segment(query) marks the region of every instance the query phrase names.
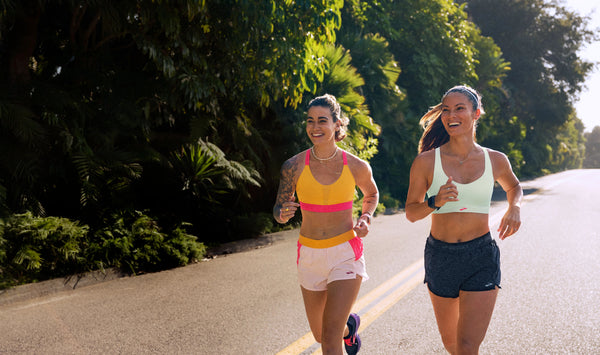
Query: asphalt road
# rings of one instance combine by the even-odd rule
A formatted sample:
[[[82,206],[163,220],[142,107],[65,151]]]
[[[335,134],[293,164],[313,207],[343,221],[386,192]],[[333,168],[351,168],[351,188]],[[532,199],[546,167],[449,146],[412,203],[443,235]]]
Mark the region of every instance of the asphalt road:
[[[169,271],[132,277],[115,278],[102,282],[81,283],[77,288],[54,286],[64,280],[25,286],[0,295],[0,354],[304,354],[319,353],[319,349],[310,336],[295,272],[297,231],[286,231],[250,242],[261,246]],[[523,225],[518,234],[498,243],[502,254],[502,288],[481,354],[600,354],[600,316],[598,312],[600,297],[600,237],[597,224],[600,219],[600,170],[573,170],[525,182],[526,197],[522,209]],[[422,260],[424,243],[429,227],[429,219],[412,224],[407,221],[403,213],[375,217],[370,235],[364,240],[369,280],[363,284],[355,309],[363,319],[360,332],[364,344],[360,354],[444,354],[426,289],[422,282]],[[496,227],[506,203],[498,198],[490,214],[492,228]]]

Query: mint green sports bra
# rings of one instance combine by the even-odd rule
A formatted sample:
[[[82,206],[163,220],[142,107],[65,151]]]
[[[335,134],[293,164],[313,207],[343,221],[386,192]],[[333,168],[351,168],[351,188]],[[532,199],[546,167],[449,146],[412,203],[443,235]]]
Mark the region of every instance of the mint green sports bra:
[[[457,186],[458,194],[458,201],[454,201],[448,202],[439,209],[432,212],[435,214],[454,213],[456,212],[489,214],[490,207],[494,184],[493,170],[488,150],[483,147],[485,164],[483,175],[473,182],[467,184],[463,184],[456,182],[452,182]],[[432,183],[427,192],[428,197],[438,194],[440,187],[446,183],[448,178],[443,169],[441,159],[440,148],[435,148],[435,162]]]

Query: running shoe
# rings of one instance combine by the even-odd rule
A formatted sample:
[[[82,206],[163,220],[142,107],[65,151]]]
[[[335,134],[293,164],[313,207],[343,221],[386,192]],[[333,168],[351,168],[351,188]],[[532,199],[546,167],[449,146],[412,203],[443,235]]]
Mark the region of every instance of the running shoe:
[[[348,337],[344,337],[344,342],[346,351],[348,355],[353,355],[357,354],[360,349],[361,345],[361,340],[358,334],[358,329],[360,325],[360,318],[357,314],[351,313],[348,319],[347,324],[349,331]]]

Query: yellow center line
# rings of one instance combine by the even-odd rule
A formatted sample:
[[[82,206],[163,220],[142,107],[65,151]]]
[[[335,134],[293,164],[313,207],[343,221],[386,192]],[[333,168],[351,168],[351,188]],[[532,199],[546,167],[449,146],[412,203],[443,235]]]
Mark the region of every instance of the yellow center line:
[[[401,283],[405,279],[418,270],[418,269],[423,267],[423,258],[421,258],[376,288],[363,297],[356,301],[353,307],[353,312],[356,313],[360,312],[360,311],[375,300],[379,298],[395,286]],[[362,320],[361,323],[362,326]]]

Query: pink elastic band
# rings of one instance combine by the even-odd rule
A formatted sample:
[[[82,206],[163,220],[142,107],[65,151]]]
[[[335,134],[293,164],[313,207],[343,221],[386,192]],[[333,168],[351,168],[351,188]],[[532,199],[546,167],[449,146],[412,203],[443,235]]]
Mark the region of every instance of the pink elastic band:
[[[360,237],[355,237],[355,238],[349,241],[349,243],[351,246],[354,252],[355,256],[355,260],[358,260],[363,254],[363,244],[362,239],[358,238]]]
[[[349,201],[347,202],[330,205],[322,205],[312,204],[300,202],[301,208],[303,210],[313,212],[334,212],[346,210],[351,209],[353,205],[353,201]]]

